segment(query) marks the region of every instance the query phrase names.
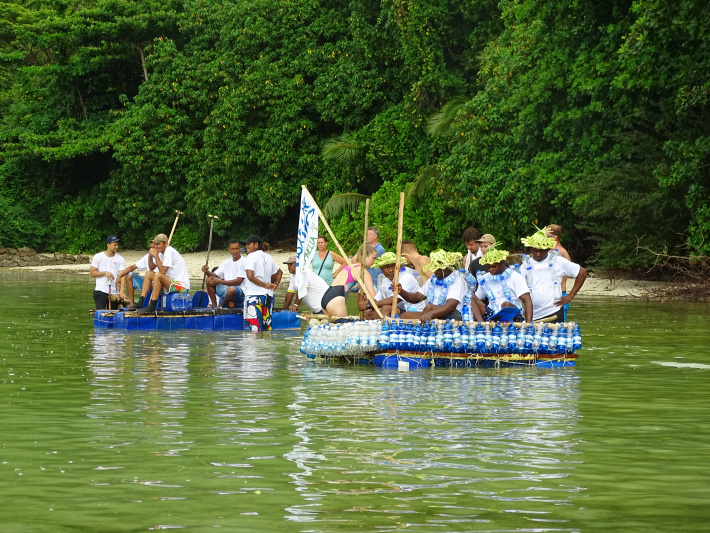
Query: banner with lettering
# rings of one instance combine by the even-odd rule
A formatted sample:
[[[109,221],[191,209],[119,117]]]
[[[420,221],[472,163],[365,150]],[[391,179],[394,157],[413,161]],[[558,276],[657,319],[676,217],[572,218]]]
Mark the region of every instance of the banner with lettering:
[[[298,298],[303,298],[307,290],[307,282],[306,273],[317,251],[318,228],[319,222],[319,210],[316,203],[304,186],[301,195],[299,222],[297,241],[297,255],[296,272],[294,276],[294,281],[297,288]]]

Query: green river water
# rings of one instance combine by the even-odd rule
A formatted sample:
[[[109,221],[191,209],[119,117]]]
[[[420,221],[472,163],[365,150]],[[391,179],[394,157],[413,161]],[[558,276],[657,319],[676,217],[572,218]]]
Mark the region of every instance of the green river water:
[[[339,531],[710,531],[709,308],[701,305],[577,298],[569,314],[582,325],[583,347],[576,368],[432,369],[401,372],[358,366],[318,364],[299,354],[300,331],[263,334],[211,332],[151,333],[94,330],[90,314],[92,284],[85,275],[0,271],[0,409],[0,532],[135,532],[178,528],[187,530],[332,532]]]

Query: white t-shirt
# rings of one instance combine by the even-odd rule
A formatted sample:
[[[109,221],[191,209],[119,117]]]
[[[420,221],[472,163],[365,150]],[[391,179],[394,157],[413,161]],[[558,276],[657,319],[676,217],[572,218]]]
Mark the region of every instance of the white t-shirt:
[[[463,306],[463,302],[469,286],[459,276],[448,289],[447,300],[455,298],[458,302],[456,309],[460,312]],[[420,293],[427,296],[430,287],[438,278],[434,275],[427,280],[427,281],[419,290]],[[435,304],[440,294],[445,288],[445,287],[435,284],[434,300],[431,303]],[[456,273],[450,274],[455,275]]]
[[[190,289],[189,274],[185,261],[182,257],[172,246],[168,246],[164,252],[161,260],[163,266],[168,268],[166,275],[174,281],[179,282],[184,287],[189,290]]]
[[[97,268],[99,272],[111,272],[115,278],[111,281],[110,294],[118,294],[116,282],[119,271],[126,267],[124,259],[117,253],[112,257],[108,257],[105,252],[101,252],[94,255],[92,259],[91,266]],[[109,281],[106,276],[96,277],[95,290],[109,294]]]
[[[580,269],[580,265],[558,256],[555,261],[552,268],[549,267],[549,261],[545,260],[541,262],[537,262],[531,259],[528,265],[532,267],[532,288],[530,291],[533,304],[533,320],[545,317],[557,312],[562,306],[554,306],[554,282],[558,279],[558,275],[574,278],[578,276]]]
[[[409,293],[417,293],[421,290],[415,277],[406,272],[400,272],[398,280],[403,290]],[[378,291],[375,297],[376,302],[393,296],[393,292],[391,288],[393,282],[382,275],[378,283]],[[423,301],[416,304],[412,304],[404,300],[401,295],[398,295],[398,302],[403,301],[408,305],[412,305],[419,311],[423,311],[426,305],[426,301]]]
[[[139,260],[135,263],[137,269],[140,270],[149,270],[149,254],[146,254]],[[157,265],[153,270],[154,272],[157,271]]]
[[[518,273],[513,271],[506,281],[507,286],[515,297],[519,299],[521,295],[525,294],[530,292],[524,278]],[[492,290],[497,302],[501,303],[508,300],[506,299],[501,282],[494,281],[491,274],[487,272],[482,276],[486,283],[486,286]],[[486,297],[486,293],[481,283],[479,283],[475,293],[478,298],[483,299]]]
[[[307,288],[306,294],[302,299],[311,309],[315,313],[322,311],[321,302],[322,298],[329,287],[321,277],[311,270],[306,270]],[[287,291],[291,293],[296,293],[297,297],[297,288],[295,282],[295,276],[291,276]]]
[[[271,283],[271,277],[280,270],[278,266],[275,262],[272,257],[261,250],[257,250],[247,255],[245,266],[245,270],[252,270],[256,278],[264,283]],[[242,286],[245,296],[262,295],[274,295],[273,291],[252,283],[248,278],[244,281]]]
[[[242,286],[246,280],[246,271],[245,266],[247,261],[245,257],[240,257],[240,259],[235,262],[231,256],[221,263],[221,264],[214,273],[218,276],[227,281],[234,280],[240,278],[244,278],[244,281],[241,282],[239,286]]]
[[[475,254],[473,253],[469,250],[467,253],[466,257],[464,259],[464,269],[467,270],[471,262],[472,261],[483,256],[482,251],[479,245],[479,248]]]

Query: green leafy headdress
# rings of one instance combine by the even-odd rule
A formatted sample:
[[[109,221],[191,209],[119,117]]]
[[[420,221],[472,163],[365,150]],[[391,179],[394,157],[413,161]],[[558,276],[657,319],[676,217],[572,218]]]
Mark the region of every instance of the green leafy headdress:
[[[457,252],[449,252],[439,249],[430,254],[430,263],[424,266],[425,270],[433,272],[440,269],[444,270],[447,269],[457,270],[462,265],[463,257],[461,253]]]
[[[392,264],[396,264],[397,258],[395,252],[384,252],[373,264],[373,268],[380,268],[384,266]],[[400,264],[405,264],[406,262],[405,258],[400,257]]]
[[[538,249],[552,249],[556,247],[556,243],[555,239],[547,236],[544,230],[541,229],[536,226],[537,230],[532,236],[526,238],[522,238],[521,241],[525,246]]]
[[[500,250],[490,246],[486,253],[481,258],[479,263],[482,265],[489,265],[498,263],[504,260],[509,256],[509,252],[504,250]]]

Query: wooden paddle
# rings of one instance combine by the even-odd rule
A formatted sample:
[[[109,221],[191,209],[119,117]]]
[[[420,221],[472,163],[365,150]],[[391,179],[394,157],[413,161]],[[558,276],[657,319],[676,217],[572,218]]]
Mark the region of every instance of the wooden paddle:
[[[392,287],[393,291],[391,315],[391,318],[394,319],[398,309],[397,305],[398,301],[398,293],[399,273],[401,261],[400,262],[402,244],[403,222],[403,216],[405,193],[401,191],[400,196],[400,200],[398,218],[398,230],[396,250],[396,258],[394,278]]]
[[[202,301],[204,297],[206,284],[207,272],[203,273],[203,280],[201,290],[196,292],[193,298],[193,307],[202,307]],[[208,214],[208,216],[211,220],[210,221],[210,227],[208,243],[208,248],[205,263],[208,268],[209,265],[209,259],[211,250],[213,231],[214,219],[218,219],[219,217],[214,215]]]
[[[363,246],[363,252],[366,256],[367,244],[367,235],[369,224],[369,197],[365,203],[364,227]],[[359,311],[359,316],[360,320],[364,320],[365,311]],[[359,257],[360,263],[362,266],[364,263],[365,257]]]
[[[169,246],[175,231],[176,227],[179,217],[183,212],[176,210],[175,212],[177,213],[171,232],[169,236],[168,241],[166,247]]]

